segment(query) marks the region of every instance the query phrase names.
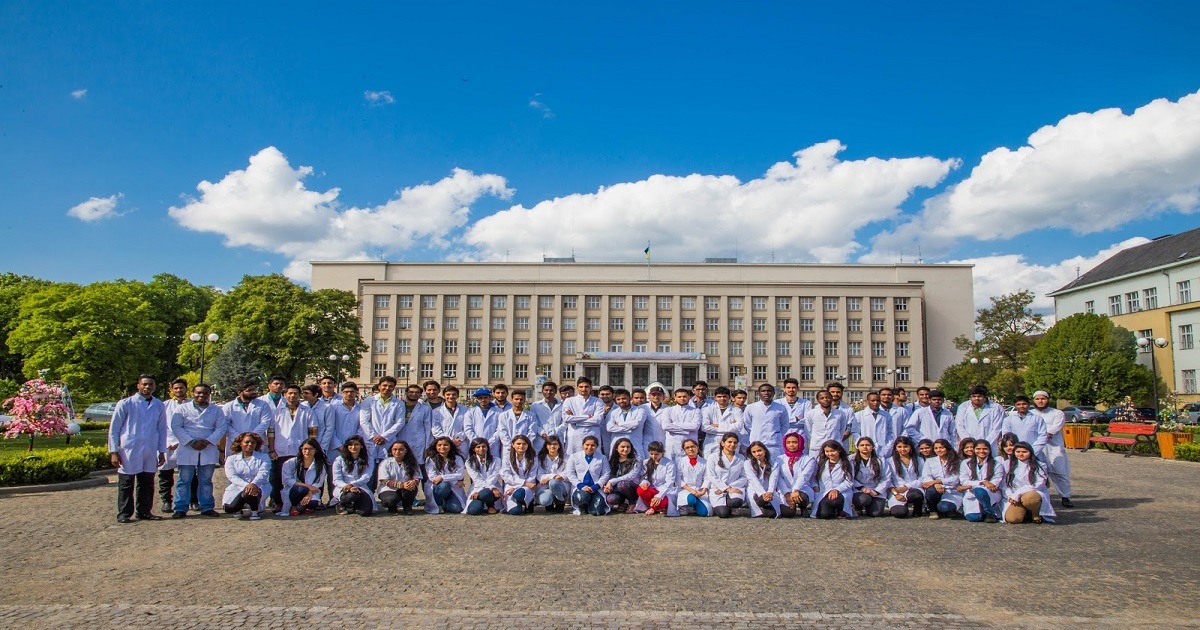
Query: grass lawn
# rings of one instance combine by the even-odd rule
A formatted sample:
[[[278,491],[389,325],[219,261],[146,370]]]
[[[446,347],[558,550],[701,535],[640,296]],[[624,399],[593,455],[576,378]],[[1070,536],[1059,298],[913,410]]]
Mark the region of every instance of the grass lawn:
[[[106,446],[108,433],[107,429],[85,431],[70,437],[70,444],[66,444],[67,436],[62,436],[53,438],[37,437],[34,442],[34,453],[67,447],[82,446],[86,440],[96,446]],[[0,439],[0,458],[15,453],[22,453],[27,452],[28,444],[28,436],[20,436],[13,439]]]

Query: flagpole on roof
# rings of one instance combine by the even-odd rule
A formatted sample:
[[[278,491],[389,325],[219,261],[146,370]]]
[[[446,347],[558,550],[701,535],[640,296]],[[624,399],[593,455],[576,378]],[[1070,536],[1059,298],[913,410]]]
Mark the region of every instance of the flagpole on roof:
[[[647,241],[647,245],[644,251],[647,267],[647,281],[651,280],[650,254],[650,243],[651,242]]]

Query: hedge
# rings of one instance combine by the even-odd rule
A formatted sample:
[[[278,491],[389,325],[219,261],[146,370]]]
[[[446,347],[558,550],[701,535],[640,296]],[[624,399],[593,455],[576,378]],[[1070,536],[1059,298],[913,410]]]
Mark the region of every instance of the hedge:
[[[0,486],[29,485],[68,482],[85,478],[91,472],[110,467],[110,460],[106,447],[87,444],[83,446],[52,450],[33,454],[25,453],[14,454],[0,459]]]
[[[107,431],[111,424],[107,422],[89,421],[80,421],[77,423],[82,431],[104,430]]]
[[[1200,443],[1184,443],[1175,445],[1175,451],[1176,459],[1185,461],[1200,462]]]

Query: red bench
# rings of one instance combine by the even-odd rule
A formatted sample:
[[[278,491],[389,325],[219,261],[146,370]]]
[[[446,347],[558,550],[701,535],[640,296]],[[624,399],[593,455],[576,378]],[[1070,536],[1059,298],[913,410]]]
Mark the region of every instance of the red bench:
[[[1122,422],[1112,422],[1100,435],[1090,437],[1088,447],[1082,450],[1085,452],[1091,448],[1093,443],[1103,444],[1107,450],[1112,451],[1114,445],[1128,445],[1128,451],[1125,456],[1129,458],[1134,452],[1135,445],[1139,442],[1150,443],[1155,450],[1158,446],[1155,437],[1157,428],[1156,424],[1148,423]],[[1113,433],[1131,436],[1129,437],[1114,437]]]

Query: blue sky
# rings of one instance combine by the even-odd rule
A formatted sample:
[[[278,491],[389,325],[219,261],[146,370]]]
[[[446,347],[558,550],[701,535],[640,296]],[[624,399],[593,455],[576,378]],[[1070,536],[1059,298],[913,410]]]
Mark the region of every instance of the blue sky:
[[[743,260],[890,262],[923,259],[978,261],[976,298],[1027,286],[1043,293],[1132,239],[1195,228],[1200,182],[1200,139],[1196,138],[1200,59],[1195,50],[1196,3],[1013,3],[1000,7],[841,3],[836,8],[777,3],[607,3],[603,5],[460,3],[438,7],[380,4],[352,10],[321,4],[212,4],[7,2],[0,5],[0,223],[9,237],[0,255],[3,270],[78,282],[169,272],[226,288],[245,275],[282,270],[302,279],[308,258],[537,260],[541,253],[638,262],[648,240],[656,261],[736,254]],[[1004,153],[954,194],[989,152],[1022,147],[1046,125],[1056,131],[1021,160]]]

